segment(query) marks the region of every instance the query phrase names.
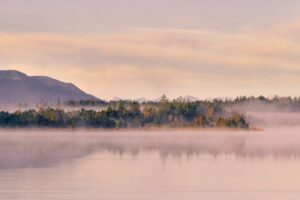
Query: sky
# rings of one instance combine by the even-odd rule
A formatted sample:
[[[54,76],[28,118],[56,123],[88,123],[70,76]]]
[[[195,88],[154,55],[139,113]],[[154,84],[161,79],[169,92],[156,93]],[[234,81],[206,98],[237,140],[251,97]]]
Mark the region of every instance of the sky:
[[[0,0],[0,70],[12,69],[19,70],[29,75],[46,75],[67,82],[73,83],[85,91],[103,99],[124,98],[134,99],[144,97],[152,100],[164,94],[171,98],[190,95],[200,98],[217,97],[234,97],[242,95],[260,95],[271,96],[276,94],[284,96],[300,96],[300,33],[300,1],[295,0],[142,0],[6,0]]]

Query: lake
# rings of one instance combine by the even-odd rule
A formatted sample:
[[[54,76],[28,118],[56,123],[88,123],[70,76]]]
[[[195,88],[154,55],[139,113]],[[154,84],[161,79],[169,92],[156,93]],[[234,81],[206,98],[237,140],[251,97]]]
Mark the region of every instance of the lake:
[[[49,199],[62,200],[81,200],[85,199],[94,200],[149,200],[158,199],[167,200],[206,199],[210,200],[271,199],[300,199],[300,193],[300,147],[299,132],[297,127],[285,128],[268,129],[264,131],[190,130],[140,131],[56,130],[0,130],[0,199],[11,200],[45,200]]]

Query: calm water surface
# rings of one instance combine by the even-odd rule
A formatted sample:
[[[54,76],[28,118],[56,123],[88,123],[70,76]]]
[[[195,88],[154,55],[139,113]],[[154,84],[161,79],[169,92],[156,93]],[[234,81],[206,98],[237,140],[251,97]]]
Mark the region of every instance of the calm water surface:
[[[59,138],[65,138],[58,143],[50,140],[46,135],[47,146],[40,133],[26,135],[26,133],[14,132],[12,137],[8,137],[6,133],[1,136],[3,150],[12,154],[0,154],[2,161],[0,172],[0,199],[11,200],[45,200],[49,199],[64,200],[149,200],[157,199],[168,200],[204,199],[209,200],[222,200],[226,199],[237,200],[269,199],[300,200],[300,160],[295,156],[298,152],[295,141],[297,138],[283,142],[281,137],[264,149],[258,139],[265,141],[264,136],[251,136],[251,133],[230,133],[220,137],[215,137],[214,133],[203,134],[182,132],[157,134],[153,133],[118,133],[113,136],[88,134],[84,138],[90,137],[92,140],[86,140],[77,135],[70,138],[69,133],[63,134]],[[19,158],[13,151],[26,153],[22,155],[22,163],[14,161]],[[224,148],[217,145],[228,143],[228,141],[234,141]],[[74,148],[83,150],[72,155],[69,151],[74,152]],[[56,161],[53,156],[63,155]],[[53,161],[49,163],[45,162],[49,157]],[[260,151],[252,151],[256,146]]]

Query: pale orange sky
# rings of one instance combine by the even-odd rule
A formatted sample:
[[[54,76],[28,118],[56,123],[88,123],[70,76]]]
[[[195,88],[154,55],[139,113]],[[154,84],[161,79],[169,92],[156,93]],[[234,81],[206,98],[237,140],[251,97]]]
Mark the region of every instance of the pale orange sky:
[[[1,4],[3,12],[0,12],[0,69],[16,69],[31,75],[45,75],[75,84],[83,90],[104,99],[111,99],[115,97],[130,98],[146,97],[152,99],[165,94],[171,98],[188,95],[201,98],[222,96],[253,95],[284,95],[299,96],[300,72],[300,35],[300,2],[293,0],[288,1],[270,0],[263,1],[230,0],[226,1],[208,0],[172,0],[153,1],[139,0],[110,1],[82,0],[75,1],[63,0],[44,1],[30,0],[23,2],[15,0],[4,0]]]

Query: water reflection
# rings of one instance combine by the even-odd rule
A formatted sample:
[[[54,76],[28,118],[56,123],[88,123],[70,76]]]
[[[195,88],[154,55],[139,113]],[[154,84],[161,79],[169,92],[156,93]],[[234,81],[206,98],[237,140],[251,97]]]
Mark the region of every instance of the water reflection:
[[[232,156],[237,159],[260,158],[267,158],[265,157],[296,159],[300,158],[300,137],[298,133],[298,129],[286,129],[259,131],[186,131],[127,131],[123,132],[83,131],[61,131],[41,130],[26,131],[22,130],[16,131],[0,130],[0,168],[13,168],[42,167],[52,165],[61,162],[86,156],[98,152],[103,152],[113,154],[121,157],[126,154],[137,156],[142,152],[157,152],[163,160],[168,159],[186,159],[203,155],[208,155],[217,158],[221,156]]]

